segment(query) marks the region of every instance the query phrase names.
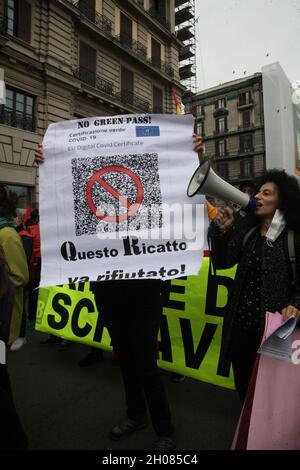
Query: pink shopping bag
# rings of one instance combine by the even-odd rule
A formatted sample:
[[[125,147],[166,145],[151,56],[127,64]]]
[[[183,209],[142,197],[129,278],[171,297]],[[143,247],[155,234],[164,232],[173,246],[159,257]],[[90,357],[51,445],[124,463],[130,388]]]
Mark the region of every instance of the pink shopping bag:
[[[300,414],[299,410],[300,396],[300,365],[264,356],[258,355],[252,376],[247,395],[241,414],[234,439],[232,449],[271,450],[291,450],[300,449]],[[280,326],[281,320],[279,314],[272,314],[268,312],[266,316],[266,324],[264,340]],[[292,334],[292,341],[300,340],[300,331],[297,327]]]

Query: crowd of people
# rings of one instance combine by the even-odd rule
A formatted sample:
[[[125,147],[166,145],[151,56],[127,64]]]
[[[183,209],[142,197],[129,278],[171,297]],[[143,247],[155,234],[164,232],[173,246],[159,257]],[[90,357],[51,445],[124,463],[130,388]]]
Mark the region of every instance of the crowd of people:
[[[257,206],[253,213],[234,212],[227,206],[213,210],[208,235],[211,248],[211,262],[214,269],[226,269],[238,264],[235,280],[230,291],[224,321],[220,370],[232,363],[236,388],[242,403],[245,399],[257,351],[262,339],[266,311],[281,312],[283,319],[293,316],[300,320],[300,219],[298,210],[300,202],[300,190],[297,180],[282,170],[268,170],[259,180],[241,185],[240,190],[254,196]],[[115,440],[121,439],[147,426],[149,413],[156,436],[155,449],[161,451],[175,449],[174,426],[168,400],[157,364],[157,339],[162,313],[161,297],[162,281],[146,279],[140,280],[93,282],[91,286],[95,301],[110,334],[113,346],[121,371],[127,408],[125,418],[111,428],[110,437]],[[32,210],[29,219],[25,220],[15,211],[16,197],[2,184],[0,190],[0,338],[15,352],[26,343],[26,325],[34,325],[40,275],[41,257],[38,210]],[[12,432],[8,436],[7,448],[27,448],[27,439],[13,404],[13,399],[6,364],[0,364],[0,376],[1,412],[8,422]],[[82,366],[102,361],[102,353],[92,349]],[[295,270],[291,265],[288,249],[288,237],[292,237],[296,255]],[[194,134],[194,147],[196,152],[204,152],[201,137]],[[44,162],[43,148],[40,144],[35,151],[35,159],[40,164]],[[46,342],[51,343],[57,340],[50,337]],[[118,302],[122,297],[122,309]]]

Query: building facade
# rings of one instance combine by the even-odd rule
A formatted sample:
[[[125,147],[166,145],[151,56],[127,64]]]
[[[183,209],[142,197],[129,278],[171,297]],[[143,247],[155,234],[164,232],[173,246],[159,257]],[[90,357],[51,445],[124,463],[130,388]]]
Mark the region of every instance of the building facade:
[[[48,126],[54,122],[91,116],[101,116],[118,114],[160,112],[169,113],[176,112],[172,96],[172,88],[180,96],[184,89],[180,82],[178,60],[182,42],[175,36],[175,0],[0,0],[0,68],[4,73],[6,89],[6,105],[0,105],[0,181],[13,187],[20,197],[20,206],[25,208],[28,203],[36,204],[38,188],[37,169],[34,162],[34,150],[37,143],[41,141]]]
[[[218,175],[230,183],[236,186],[244,181],[251,180],[263,173],[265,169],[265,146],[264,123],[262,77],[261,72],[253,75],[208,89],[196,94],[186,103],[185,111],[193,113],[196,119],[197,132],[202,136],[205,143],[205,157],[210,160],[214,169]]]

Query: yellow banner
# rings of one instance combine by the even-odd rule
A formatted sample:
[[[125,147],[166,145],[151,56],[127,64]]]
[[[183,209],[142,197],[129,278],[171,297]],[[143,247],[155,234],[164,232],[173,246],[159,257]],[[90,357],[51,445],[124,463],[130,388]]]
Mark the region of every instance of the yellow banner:
[[[227,376],[218,374],[218,366],[220,355],[224,309],[227,303],[228,290],[235,276],[236,268],[220,271],[213,275],[209,272],[209,259],[204,257],[201,269],[197,276],[191,276],[170,281],[164,283],[163,303],[164,307],[159,339],[160,358],[158,364],[162,368],[201,380],[233,389],[233,379],[232,374],[228,369]],[[89,283],[40,288],[39,295],[36,324],[36,330],[53,334],[62,338],[87,344],[96,347],[111,350],[110,337],[103,323],[101,315],[97,310],[93,294],[89,291]]]

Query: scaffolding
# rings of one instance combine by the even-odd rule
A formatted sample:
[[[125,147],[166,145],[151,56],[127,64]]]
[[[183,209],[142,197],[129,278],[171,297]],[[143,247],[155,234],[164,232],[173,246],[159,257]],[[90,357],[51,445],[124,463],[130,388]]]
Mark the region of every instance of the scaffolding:
[[[197,88],[196,77],[196,57],[195,14],[195,0],[175,0],[175,25],[176,35],[183,45],[179,54],[179,70],[180,80],[182,84],[186,89],[183,98],[189,98],[196,93]]]

